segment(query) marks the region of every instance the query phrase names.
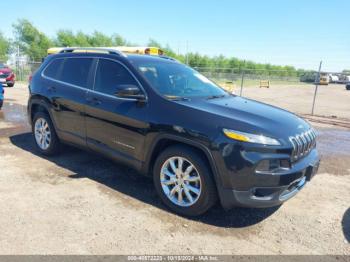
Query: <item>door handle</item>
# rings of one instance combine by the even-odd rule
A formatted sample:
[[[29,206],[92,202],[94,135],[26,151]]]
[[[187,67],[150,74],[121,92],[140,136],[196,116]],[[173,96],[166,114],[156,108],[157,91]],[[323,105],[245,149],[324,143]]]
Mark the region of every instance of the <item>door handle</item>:
[[[98,99],[94,97],[92,98],[88,98],[86,99],[87,103],[94,105],[100,105],[101,103],[102,102]]]

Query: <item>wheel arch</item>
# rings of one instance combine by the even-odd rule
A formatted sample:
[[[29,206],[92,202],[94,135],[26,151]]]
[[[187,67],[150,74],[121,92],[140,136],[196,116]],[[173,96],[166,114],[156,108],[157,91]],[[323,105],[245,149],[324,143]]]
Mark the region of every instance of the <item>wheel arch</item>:
[[[53,120],[50,108],[50,101],[46,98],[42,96],[38,95],[31,97],[30,101],[28,104],[28,117],[31,124],[33,119],[33,118],[36,112],[44,112],[48,113],[51,119],[52,122]]]
[[[186,146],[194,150],[199,153],[208,164],[210,169],[212,172],[214,179],[216,183],[217,187],[222,185],[215,162],[211,153],[209,149],[204,145],[198,142],[191,140],[187,138],[180,137],[173,135],[169,135],[165,134],[163,135],[159,135],[153,142],[147,154],[143,168],[142,173],[143,173],[149,176],[152,174],[154,164],[156,159],[160,152],[164,151],[168,147],[176,145],[181,145]]]

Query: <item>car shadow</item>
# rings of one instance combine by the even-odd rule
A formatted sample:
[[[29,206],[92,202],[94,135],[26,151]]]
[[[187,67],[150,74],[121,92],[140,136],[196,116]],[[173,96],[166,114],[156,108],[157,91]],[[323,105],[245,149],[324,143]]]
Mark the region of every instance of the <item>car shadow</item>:
[[[88,178],[121,193],[158,208],[170,212],[161,202],[156,193],[151,178],[140,175],[132,169],[115,163],[101,156],[94,153],[67,146],[65,146],[63,152],[57,156],[53,157],[47,157],[40,154],[36,149],[31,133],[23,133],[15,135],[9,137],[12,144],[21,149],[31,153],[41,158],[48,160],[65,169],[74,173],[68,177],[73,179]],[[279,207],[260,209],[236,208],[226,211],[218,204],[203,215],[195,218],[189,218],[189,219],[212,225],[219,227],[232,228],[244,228],[259,223],[267,218],[277,211]]]
[[[348,208],[344,214],[343,216],[342,223],[342,227],[344,235],[348,243],[350,243],[350,208]]]

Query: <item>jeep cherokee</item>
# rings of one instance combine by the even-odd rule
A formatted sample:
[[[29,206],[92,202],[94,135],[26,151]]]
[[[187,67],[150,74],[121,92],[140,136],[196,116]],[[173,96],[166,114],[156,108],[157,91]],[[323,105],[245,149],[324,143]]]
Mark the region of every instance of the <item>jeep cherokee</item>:
[[[35,142],[39,151],[47,156],[58,152],[62,142],[90,149],[129,166],[146,175],[153,176],[155,189],[163,202],[172,210],[182,215],[191,216],[203,214],[219,200],[225,210],[235,206],[252,207],[267,207],[279,205],[294,196],[313,176],[317,171],[319,163],[315,132],[309,124],[294,114],[272,106],[230,94],[202,75],[184,64],[165,56],[128,55],[113,49],[91,49],[80,52],[73,48],[67,48],[56,54],[48,56],[32,78],[29,86],[30,94],[28,105],[28,114]]]

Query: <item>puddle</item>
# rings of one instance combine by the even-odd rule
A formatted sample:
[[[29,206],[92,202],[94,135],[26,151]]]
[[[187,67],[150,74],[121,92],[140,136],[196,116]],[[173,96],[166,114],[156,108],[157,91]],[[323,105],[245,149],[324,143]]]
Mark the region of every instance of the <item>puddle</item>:
[[[27,122],[27,110],[25,106],[12,103],[9,103],[5,102],[0,113],[0,120],[3,120],[8,122],[23,123]]]
[[[350,131],[346,130],[330,129],[319,129],[317,130],[318,134],[318,148],[321,153],[326,155],[329,154],[333,154],[350,155]]]
[[[1,110],[0,111],[0,121],[2,121],[7,122],[12,124],[12,126],[7,128],[1,128],[0,131],[0,136],[7,136],[11,134],[17,133],[24,132],[28,131],[30,127],[27,118],[27,111],[26,106],[10,103],[5,102]]]

